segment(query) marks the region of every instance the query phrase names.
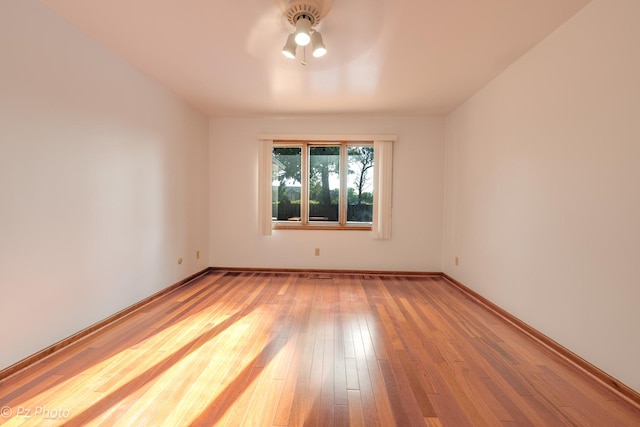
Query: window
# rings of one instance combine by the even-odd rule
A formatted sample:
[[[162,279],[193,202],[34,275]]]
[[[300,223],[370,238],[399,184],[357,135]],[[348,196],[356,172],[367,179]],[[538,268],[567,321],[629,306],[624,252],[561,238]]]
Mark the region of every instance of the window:
[[[386,240],[391,238],[393,144],[397,138],[392,135],[288,135],[259,134],[258,138],[260,143],[258,154],[258,231],[268,237],[274,229],[335,229],[370,230],[374,239]]]
[[[317,228],[360,229],[371,230],[373,215],[374,189],[374,150],[373,143],[351,142],[310,142],[274,141],[272,151],[272,219],[276,228]]]

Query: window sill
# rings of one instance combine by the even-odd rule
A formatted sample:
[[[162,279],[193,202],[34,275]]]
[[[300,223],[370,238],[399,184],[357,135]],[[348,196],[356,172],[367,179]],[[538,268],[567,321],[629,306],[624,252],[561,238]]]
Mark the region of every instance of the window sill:
[[[329,230],[352,231],[372,231],[372,225],[344,225],[342,226],[338,224],[312,224],[304,225],[300,224],[280,223],[274,223],[272,227],[273,230]]]

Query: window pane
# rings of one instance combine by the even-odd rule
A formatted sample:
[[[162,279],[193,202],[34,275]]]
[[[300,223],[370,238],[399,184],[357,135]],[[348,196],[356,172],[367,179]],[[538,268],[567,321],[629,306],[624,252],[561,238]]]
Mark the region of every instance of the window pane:
[[[339,176],[340,160],[340,146],[309,146],[309,221],[338,221],[340,180]]]
[[[302,148],[299,146],[295,147],[273,147],[273,163],[272,168],[273,172],[272,191],[272,218],[283,221],[300,221],[301,193],[301,170]]]
[[[373,181],[374,151],[372,146],[349,146],[347,153],[348,168],[347,195],[347,222],[372,222],[373,202]]]

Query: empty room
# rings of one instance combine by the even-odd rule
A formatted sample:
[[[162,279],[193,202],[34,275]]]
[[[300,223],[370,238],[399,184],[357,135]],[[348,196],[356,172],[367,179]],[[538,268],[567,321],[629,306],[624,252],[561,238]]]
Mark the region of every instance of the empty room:
[[[0,0],[0,357],[0,425],[41,426],[640,426],[640,3],[636,0],[248,0],[244,1]]]

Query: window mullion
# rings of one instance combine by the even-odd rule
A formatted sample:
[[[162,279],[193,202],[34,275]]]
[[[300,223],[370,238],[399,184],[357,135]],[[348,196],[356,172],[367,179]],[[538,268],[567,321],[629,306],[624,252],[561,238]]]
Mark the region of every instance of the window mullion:
[[[347,213],[347,188],[348,168],[347,145],[343,142],[340,147],[340,171],[339,178],[340,176],[339,205],[339,222],[341,226],[346,225]]]
[[[309,182],[310,184],[309,176],[309,147],[307,143],[303,143],[302,147],[301,172],[301,207],[300,205],[301,213],[301,225],[309,225]]]

